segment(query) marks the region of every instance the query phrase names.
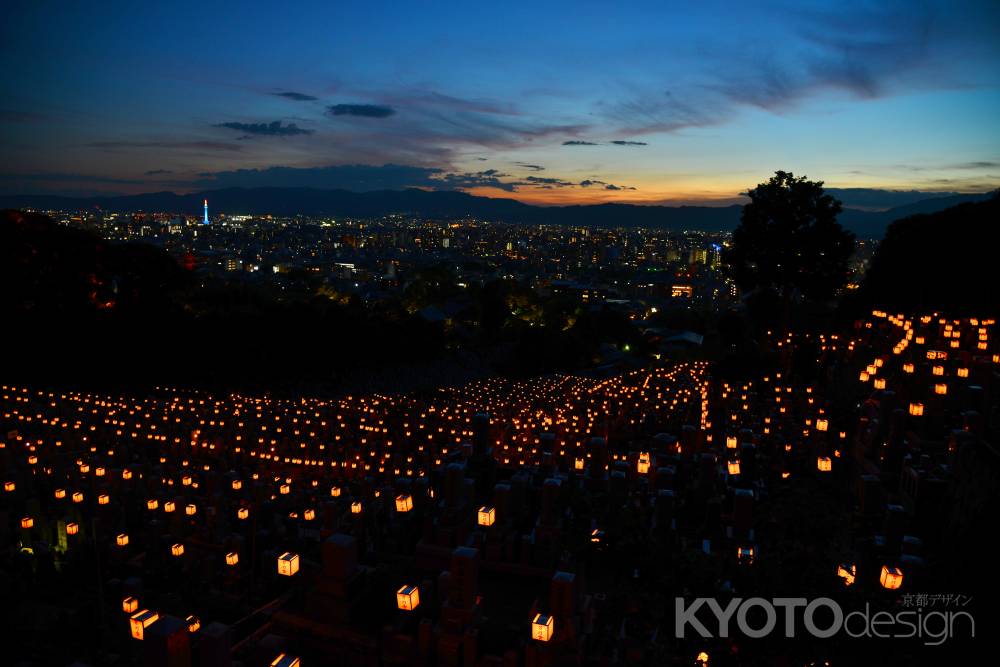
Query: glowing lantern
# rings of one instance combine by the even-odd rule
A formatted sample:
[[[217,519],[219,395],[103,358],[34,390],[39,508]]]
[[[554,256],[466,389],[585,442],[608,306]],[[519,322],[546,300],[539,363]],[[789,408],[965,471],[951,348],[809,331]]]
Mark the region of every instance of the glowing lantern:
[[[15,482],[11,481],[8,481],[4,483],[4,490],[7,492],[12,492],[15,490],[16,486]]]
[[[861,371],[859,375],[859,380],[862,382],[867,382],[869,379],[869,373],[866,371]]]
[[[290,493],[290,485],[288,484],[283,484],[279,487],[279,491],[282,495],[286,495]]]
[[[583,458],[575,458],[574,462],[574,466],[575,470],[580,471],[584,469],[585,462]]]
[[[922,416],[924,413],[924,405],[918,402],[914,402],[909,404],[909,414],[912,416]]]
[[[81,464],[79,469],[81,473],[85,474],[89,472],[90,468],[91,467],[87,464]]]
[[[186,475],[182,477],[182,485],[186,486],[190,486],[192,484],[192,480],[191,476]]]
[[[143,640],[144,633],[144,629],[148,627],[152,624],[157,621],[159,617],[157,613],[147,610],[144,610],[134,613],[130,618],[131,633],[132,637],[138,640]]]
[[[99,467],[95,469],[95,475],[99,477],[105,476],[106,472],[105,468],[101,467]]]
[[[732,460],[734,461],[729,461],[727,466],[729,475],[740,475],[740,464],[739,460]]]
[[[238,519],[243,520],[247,519],[249,514],[249,512],[247,508],[240,508],[237,513]]]
[[[332,486],[330,490],[330,495],[333,497],[339,497],[341,494],[341,488],[338,486]]]
[[[402,513],[409,512],[413,506],[412,497],[407,494],[400,494],[395,499],[396,510]]]
[[[124,534],[119,534],[116,538],[116,542],[118,546],[122,547],[128,545],[129,541],[128,535],[123,533]]]
[[[484,506],[479,508],[478,513],[478,524],[482,526],[493,526],[495,519],[495,508],[486,506]]]
[[[133,597],[125,597],[122,602],[122,608],[125,613],[133,614],[137,610],[138,606],[138,600]]]
[[[157,509],[159,505],[158,500],[154,499],[151,499],[147,501],[147,509],[150,510],[155,510]]]
[[[133,474],[130,470],[126,469],[124,469],[122,473],[122,478],[125,480],[129,480],[132,478]]]
[[[194,615],[190,615],[186,617],[186,621],[188,625],[188,629],[191,634],[199,630],[201,626],[200,619]]]
[[[905,363],[902,368],[904,372],[911,374],[914,372],[914,368],[915,368],[913,363]]]
[[[101,505],[105,505],[109,504],[110,500],[110,498],[108,494],[100,494],[98,497],[98,503]]]
[[[23,517],[21,520],[21,527],[24,529],[28,529],[33,528],[34,522],[32,517]]]
[[[903,579],[903,575],[900,569],[896,567],[890,567],[885,564],[882,568],[880,578],[880,582],[883,587],[890,590],[894,590],[900,588]]]
[[[419,594],[419,590],[417,586],[409,585],[403,585],[397,592],[397,605],[400,610],[411,611],[415,609],[420,604]]]
[[[738,444],[737,437],[733,436],[727,436],[726,441],[726,445],[727,449],[736,449]]]
[[[832,465],[830,457],[818,457],[817,462],[817,467],[819,471],[824,472],[828,472],[832,470]]]
[[[532,639],[545,642],[549,641],[552,636],[554,628],[554,620],[552,616],[537,613],[532,622]]]
[[[84,500],[84,496],[82,492],[74,492],[72,496],[72,501],[75,503],[80,503]]]
[[[66,493],[65,489],[56,489],[54,493],[54,497],[57,499],[62,499],[66,497]]]
[[[966,378],[969,377],[969,369],[967,368],[958,368],[957,371],[957,376],[962,378]]]
[[[270,667],[300,667],[300,659],[294,656],[290,656],[284,653],[280,653],[270,664]]]
[[[706,651],[701,651],[696,657],[696,667],[708,667],[709,661],[709,655]]]
[[[299,555],[291,552],[286,552],[278,557],[277,562],[277,569],[279,574],[285,576],[291,576],[297,573],[299,569]]]
[[[237,552],[230,552],[226,554],[226,564],[229,566],[234,566],[238,563],[239,559]]]
[[[940,395],[947,395],[947,384],[943,383],[939,383],[934,385],[935,394]]]
[[[75,535],[79,532],[79,528],[78,524],[71,522],[66,525],[66,531],[67,535]]]
[[[944,367],[940,365],[936,365],[932,367],[932,374],[936,376],[944,376]]]
[[[184,545],[180,543],[176,543],[171,546],[171,552],[172,556],[177,557],[184,555]]]
[[[856,576],[856,567],[853,563],[849,565],[843,564],[838,565],[837,574],[844,582],[847,587],[854,584]]]
[[[237,491],[241,489],[242,487],[242,481],[240,480],[233,480],[232,483],[232,489]]]
[[[188,504],[185,508],[185,512],[188,516],[192,516],[196,514],[197,508],[195,504]]]
[[[176,507],[174,501],[167,501],[164,505],[164,512],[171,513],[175,511]]]
[[[884,390],[886,387],[886,380],[883,378],[876,378],[873,384],[874,388],[878,390]]]
[[[827,419],[817,419],[816,423],[816,427],[817,431],[826,432],[829,424]]]

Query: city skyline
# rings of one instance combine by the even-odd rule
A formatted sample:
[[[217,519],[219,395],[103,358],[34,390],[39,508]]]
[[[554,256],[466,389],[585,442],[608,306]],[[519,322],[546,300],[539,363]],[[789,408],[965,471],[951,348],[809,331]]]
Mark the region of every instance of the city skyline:
[[[633,8],[628,15],[609,14],[606,7],[570,5],[506,9],[484,17],[441,4],[431,9],[309,6],[276,15],[254,5],[238,15],[203,5],[137,8],[112,3],[100,8],[69,7],[52,16],[35,7],[17,6],[3,28],[7,68],[0,119],[3,193],[103,194],[163,191],[188,192],[234,186],[296,186],[366,190],[410,188],[454,190],[539,204],[618,202],[657,203],[733,203],[744,190],[776,169],[790,169],[839,187],[968,192],[1000,186],[1000,138],[994,128],[1000,107],[1000,20],[992,3],[882,5],[878,9],[855,3],[835,10],[803,5],[742,9],[716,4]]]

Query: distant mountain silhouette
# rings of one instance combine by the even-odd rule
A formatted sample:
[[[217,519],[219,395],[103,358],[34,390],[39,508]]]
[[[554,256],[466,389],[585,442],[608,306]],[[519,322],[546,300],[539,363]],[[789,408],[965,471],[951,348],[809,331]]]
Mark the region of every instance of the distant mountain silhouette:
[[[672,230],[728,231],[738,226],[741,207],[737,205],[721,207],[636,205],[615,203],[544,207],[525,204],[512,199],[479,197],[456,191],[429,191],[414,189],[359,192],[305,188],[231,188],[180,195],[172,192],[163,192],[124,196],[77,198],[42,195],[0,195],[0,208],[30,208],[42,210],[74,210],[93,209],[133,211],[145,210],[200,215],[204,198],[208,198],[211,211],[233,214],[318,215],[357,217],[375,217],[395,213],[405,213],[448,218],[471,216],[514,223],[573,225],[611,227],[643,227]],[[861,238],[877,238],[883,235],[888,224],[897,219],[917,213],[931,213],[965,201],[981,201],[989,194],[932,197],[884,211],[868,211],[846,208],[840,218],[842,224]]]

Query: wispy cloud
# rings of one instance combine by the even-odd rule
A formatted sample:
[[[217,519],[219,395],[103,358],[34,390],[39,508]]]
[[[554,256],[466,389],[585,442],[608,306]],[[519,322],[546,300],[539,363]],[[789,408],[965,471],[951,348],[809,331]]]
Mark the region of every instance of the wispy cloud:
[[[273,95],[295,101],[315,101],[320,98],[310,95],[292,91],[286,91],[284,92],[275,92]]]
[[[165,149],[240,152],[243,147],[237,144],[213,141],[99,141],[85,144],[89,147],[108,150],[137,149],[148,149],[152,148]]]
[[[381,119],[390,117],[396,113],[395,109],[388,106],[369,104],[335,104],[327,107],[327,113],[332,116],[350,116]]]
[[[284,136],[309,135],[314,133],[314,130],[301,128],[292,122],[283,126],[281,121],[274,121],[269,123],[254,123],[228,122],[216,124],[215,127],[226,128],[257,136]]]
[[[147,171],[143,174],[147,176],[173,174],[173,171],[164,169],[157,169],[154,170]]]
[[[614,140],[609,143],[614,145],[623,146],[644,146],[649,145],[645,142],[625,140]]]
[[[562,146],[596,146],[600,144],[588,141],[580,140],[568,140],[562,142]]]

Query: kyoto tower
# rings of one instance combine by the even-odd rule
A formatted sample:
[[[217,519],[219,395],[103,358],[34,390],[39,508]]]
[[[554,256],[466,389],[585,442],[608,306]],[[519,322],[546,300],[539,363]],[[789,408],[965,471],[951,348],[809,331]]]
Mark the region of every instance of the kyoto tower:
[[[206,225],[211,224],[209,223],[208,212],[208,203],[206,198],[204,201],[204,213],[203,224]]]

